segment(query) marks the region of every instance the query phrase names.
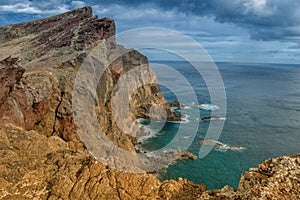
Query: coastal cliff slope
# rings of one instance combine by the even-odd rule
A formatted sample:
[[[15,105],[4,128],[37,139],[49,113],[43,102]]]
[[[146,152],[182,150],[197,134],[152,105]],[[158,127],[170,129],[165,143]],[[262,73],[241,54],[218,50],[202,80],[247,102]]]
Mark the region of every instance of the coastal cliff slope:
[[[180,116],[174,114],[161,93],[156,76],[148,64],[147,58],[135,50],[128,50],[115,43],[115,25],[113,20],[107,18],[99,19],[92,15],[91,7],[85,7],[70,12],[44,19],[0,27],[0,81],[1,85],[0,102],[0,199],[160,199],[238,199],[249,198],[286,197],[299,198],[300,156],[272,159],[242,175],[238,190],[227,187],[219,190],[207,191],[204,185],[191,183],[187,180],[183,179],[160,182],[154,175],[145,173],[129,173],[110,168],[97,160],[88,152],[77,131],[77,125],[74,119],[72,107],[75,80],[82,63],[87,63],[90,67],[87,77],[95,75],[96,67],[108,65],[103,71],[102,79],[96,84],[96,94],[86,102],[80,102],[81,109],[87,109],[88,105],[95,103],[97,119],[107,137],[119,147],[130,152],[135,152],[134,144],[140,132],[136,119],[140,117],[149,118],[150,109],[153,104],[162,105],[167,111],[165,116],[159,113],[153,117],[157,119],[180,120]],[[111,95],[121,76],[137,66],[141,66],[139,73],[132,77],[128,88],[140,86],[131,96],[128,115],[117,114],[116,118],[120,118],[123,124],[119,124],[114,120]],[[94,55],[95,60],[89,59],[89,54],[93,54],[93,49],[99,47],[100,51]],[[124,103],[119,99],[115,104],[120,105]],[[140,78],[140,74],[144,74],[147,80]],[[89,94],[89,89],[81,92]]]
[[[149,105],[156,104],[166,105],[166,102],[158,86],[157,78],[148,64],[147,58],[135,50],[127,50],[115,43],[115,25],[113,20],[107,18],[99,19],[93,16],[91,8],[87,7],[74,11],[48,18],[19,24],[0,27],[1,37],[0,36],[1,48],[0,57],[2,68],[12,68],[5,73],[12,76],[17,75],[15,80],[5,87],[9,91],[3,91],[1,108],[0,119],[0,124],[11,122],[27,130],[35,130],[49,137],[56,135],[68,142],[73,149],[79,148],[83,149],[75,129],[72,110],[72,97],[74,81],[82,62],[88,62],[94,68],[90,75],[98,68],[105,64],[109,66],[103,73],[97,87],[97,114],[104,133],[117,144],[126,150],[134,151],[132,143],[135,138],[130,138],[117,127],[112,118],[111,100],[112,92],[120,76],[136,66],[142,66],[140,73],[146,74],[151,84],[147,84],[146,80],[140,79],[140,74],[130,78],[132,85],[128,84],[128,88],[133,87],[135,82],[142,86],[131,96],[129,119],[134,122],[137,117],[149,117]],[[95,48],[99,48],[97,65],[85,57]],[[180,116],[176,115],[168,109],[168,119],[179,120]],[[138,131],[137,123],[134,123],[127,132]],[[114,137],[115,132],[119,132],[119,138]],[[82,102],[83,107],[88,102]],[[123,102],[115,102],[116,105]]]

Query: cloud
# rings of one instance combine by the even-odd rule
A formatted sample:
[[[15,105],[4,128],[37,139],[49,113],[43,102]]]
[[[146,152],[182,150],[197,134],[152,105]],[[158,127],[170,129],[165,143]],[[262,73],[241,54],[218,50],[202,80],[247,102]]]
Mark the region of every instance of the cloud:
[[[274,16],[279,17],[277,4],[271,5],[269,1],[242,1],[238,0],[226,1],[218,1],[214,0],[208,1],[179,1],[175,0],[171,2],[167,1],[140,1],[136,3],[114,0],[112,0],[108,5],[100,4],[93,5],[94,12],[100,17],[107,16],[115,19],[117,24],[118,32],[133,28],[148,27],[148,26],[170,28],[185,33],[200,43],[215,60],[224,61],[268,62],[268,60],[274,60],[271,62],[290,62],[295,54],[287,50],[291,45],[300,41],[299,34],[300,27],[296,26],[298,22],[285,22],[285,26],[281,25],[283,20],[268,20]],[[171,43],[179,48],[181,44],[176,41],[165,41]],[[154,41],[149,39],[150,43],[158,40],[156,35]],[[153,56],[149,51],[145,51],[148,55]],[[286,18],[294,19],[295,16]],[[285,8],[287,14],[289,8]]]
[[[300,5],[299,1],[295,0],[280,1],[278,0],[237,0],[229,1],[211,0],[209,4],[205,6],[209,9],[209,15],[213,16],[216,21],[222,23],[231,23],[245,28],[249,30],[252,39],[259,40],[288,40],[290,36],[294,36],[296,35],[300,36],[299,32],[292,29],[300,25]],[[196,15],[201,15],[206,14],[196,8],[191,11]]]
[[[294,44],[288,47],[288,49],[290,49],[295,50],[293,49],[297,50],[300,49],[300,44]]]
[[[159,27],[175,29],[175,30],[183,32],[190,35],[194,35],[206,37],[210,37],[219,35],[220,37],[226,35],[228,36],[233,34],[232,32],[233,28],[235,31],[235,35],[246,34],[246,32],[242,29],[233,24],[222,24],[214,21],[213,17],[199,16],[193,14],[189,15],[175,8],[169,9],[164,9],[156,5],[148,4],[141,4],[134,7],[129,5],[115,4],[110,4],[105,6],[96,4],[98,5],[92,5],[94,13],[101,17],[109,17],[114,19],[117,23],[118,32],[133,28],[146,27]]]
[[[78,8],[83,7],[87,5],[86,2],[82,1],[72,1],[71,3],[71,7],[76,8]]]
[[[172,11],[176,11],[192,17],[194,16],[207,17],[211,17],[217,22],[234,24],[240,27],[247,29],[251,35],[251,38],[255,40],[284,40],[282,41],[292,40],[295,35],[300,37],[300,33],[294,29],[300,25],[300,0],[232,0],[228,1],[220,0],[209,0],[205,1],[195,0],[174,0],[170,1],[166,0],[149,0],[139,1],[135,0],[131,1],[119,0],[111,0],[106,2],[110,5],[116,5],[128,7],[142,7],[142,5],[150,5],[147,7],[159,7],[163,12]],[[128,15],[132,14],[131,17],[138,16],[133,12],[125,11]],[[89,2],[98,2],[92,0]],[[153,17],[155,17],[155,13],[153,13]]]
[[[0,11],[4,13],[12,13],[29,14],[48,15],[52,15],[61,13],[66,12],[72,9],[85,6],[85,2],[83,1],[72,1],[68,4],[63,2],[64,1],[54,0],[42,1],[34,0],[28,1],[30,0],[14,0],[7,3],[9,4],[0,5]]]
[[[35,7],[31,6],[31,3],[29,2],[25,2],[23,3],[19,3],[11,5],[6,5],[0,6],[0,10],[4,12],[8,12],[21,13],[38,14],[43,12],[43,11]]]
[[[107,6],[99,5],[95,5],[94,4],[93,9],[96,14],[103,15],[108,15],[113,16],[114,19],[131,20],[143,19],[152,20],[148,22],[150,22],[159,19],[163,21],[165,20],[177,18],[182,16],[182,13],[178,12],[174,10],[163,10],[159,7],[147,4],[144,4],[139,6],[133,7],[124,5],[112,4]]]

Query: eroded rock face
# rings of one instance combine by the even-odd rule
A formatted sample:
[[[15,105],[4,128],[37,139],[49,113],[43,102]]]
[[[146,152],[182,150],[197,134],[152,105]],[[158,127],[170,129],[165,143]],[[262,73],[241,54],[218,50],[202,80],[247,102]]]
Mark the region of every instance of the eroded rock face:
[[[175,196],[179,198],[188,195],[191,197],[196,194],[200,194],[205,190],[205,186],[193,184],[185,179],[165,181],[162,184],[153,174],[139,173],[127,173],[108,168],[100,162],[98,162],[85,151],[75,151],[70,149],[67,143],[57,136],[52,136],[48,138],[32,130],[28,131],[11,124],[0,126],[0,152],[1,156],[0,163],[0,198],[3,199],[94,199],[171,199]]]
[[[167,113],[166,118],[173,120],[180,120],[180,116],[174,114],[169,108],[158,86],[157,78],[149,66],[146,57],[134,50],[127,50],[115,43],[115,25],[113,20],[107,18],[99,19],[93,16],[91,7],[85,7],[80,9],[45,19],[18,24],[0,27],[1,35],[0,39],[1,45],[0,59],[4,65],[10,67],[1,67],[3,77],[9,79],[8,74],[15,74],[11,70],[15,70],[16,77],[9,77],[17,80],[6,81],[8,90],[3,91],[3,95],[8,97],[0,101],[6,104],[1,107],[2,118],[0,123],[12,122],[28,130],[33,129],[47,136],[56,135],[67,141],[72,149],[84,149],[77,132],[73,116],[72,104],[74,81],[78,71],[84,62],[94,67],[94,71],[106,69],[95,89],[98,94],[96,98],[97,109],[97,115],[102,129],[107,136],[120,147],[131,152],[135,152],[134,144],[140,131],[136,121],[137,117],[149,117],[150,108],[152,104],[166,105]],[[123,74],[137,66],[141,66],[140,70],[128,85],[128,89],[138,84],[142,85],[130,97],[125,95],[121,98],[131,99],[130,104],[122,106],[131,106],[126,116],[112,115],[112,93]],[[91,61],[86,58],[96,48],[98,54]],[[126,127],[118,125],[113,118],[121,118]],[[140,78],[140,74],[146,74],[151,84]],[[159,119],[163,114],[158,113],[155,117]],[[82,108],[89,102],[82,101]],[[11,62],[6,58],[18,58]],[[125,101],[120,100],[114,104],[121,104]],[[90,102],[93,106],[96,102]]]
[[[1,87],[2,89],[0,93],[0,125],[8,122],[16,124],[29,130],[33,128],[36,122],[40,121],[46,112],[47,106],[45,99],[43,98],[42,91],[37,88],[32,88],[32,86],[28,86],[23,82],[22,77],[25,71],[25,68],[17,67],[13,66],[17,59],[9,57],[0,62],[0,71]]]
[[[140,198],[147,199],[153,199],[158,197],[160,183],[155,176],[146,174],[132,174],[110,169],[101,163],[95,160],[85,151],[74,151],[68,148],[68,144],[60,138],[56,136],[52,136],[48,138],[34,131],[26,131],[13,125],[5,125],[0,128],[0,136],[1,140],[0,147],[0,155],[1,153],[0,166],[1,171],[0,178],[0,198],[3,199],[136,199]]]
[[[223,188],[218,190],[214,190],[206,191],[201,194],[200,199],[300,199],[299,187],[300,189],[300,154],[292,156],[284,156],[282,157],[269,159],[267,160],[256,168],[251,168],[249,171],[242,174],[237,191],[227,186]]]
[[[2,156],[1,161],[1,198],[22,199],[26,198],[49,199],[147,199],[155,199],[161,197],[170,197],[175,192],[180,192],[171,188],[160,188],[160,183],[155,176],[146,174],[132,174],[110,169],[95,160],[85,149],[77,133],[76,124],[73,117],[72,103],[74,91],[74,81],[81,66],[84,62],[91,66],[91,71],[86,75],[95,75],[95,71],[104,70],[103,76],[97,84],[96,89],[97,96],[91,96],[97,100],[96,111],[99,123],[108,137],[120,147],[131,152],[135,151],[133,145],[139,130],[136,121],[138,117],[149,117],[152,103],[168,109],[165,118],[179,121],[180,117],[171,112],[158,86],[157,78],[149,66],[146,57],[134,50],[129,51],[115,44],[115,33],[114,22],[109,19],[100,19],[92,17],[91,8],[87,7],[49,18],[0,28],[1,32],[1,50],[0,54],[1,64],[0,72],[1,78],[1,84],[4,88],[1,92],[1,113],[0,126],[1,140],[0,147]],[[135,68],[138,69],[126,84],[126,88],[135,88],[128,103],[129,111],[125,116],[118,115],[129,127],[121,127],[115,121],[112,115],[113,97],[112,92],[118,89],[117,84],[122,77]],[[115,99],[115,105],[121,105],[125,98],[130,98],[125,94],[119,99]],[[85,99],[80,105],[84,110],[91,102]],[[89,55],[95,47],[99,48],[91,61]],[[157,119],[161,118],[160,113],[153,113],[157,116],[151,116]],[[83,92],[87,92],[91,88],[84,88]],[[124,130],[132,134],[126,134]]]
[[[244,198],[254,198],[277,199],[299,199],[300,197],[300,154],[293,156],[286,156],[278,158],[269,159],[267,160],[256,168],[251,168],[249,172],[245,172],[241,177],[239,185],[237,191],[237,195]]]
[[[0,105],[2,105],[6,102],[9,95],[13,90],[14,86],[20,81],[22,76],[25,71],[24,69],[20,68],[13,67],[13,65],[16,61],[19,58],[14,58],[8,57],[0,62],[0,79],[2,88],[0,92]]]

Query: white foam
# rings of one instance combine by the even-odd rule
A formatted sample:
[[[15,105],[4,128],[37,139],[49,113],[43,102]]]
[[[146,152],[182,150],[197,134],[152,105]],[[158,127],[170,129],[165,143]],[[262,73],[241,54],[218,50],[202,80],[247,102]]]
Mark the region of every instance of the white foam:
[[[235,146],[225,145],[224,147],[228,149],[233,150],[239,151],[244,150],[247,148],[245,147],[239,147]]]
[[[217,145],[214,148],[216,151],[225,152],[228,150],[232,150],[237,151],[245,150],[246,148],[244,147],[234,146],[226,144],[223,143],[215,140],[205,140],[205,142],[201,145]]]
[[[148,135],[139,137],[137,141],[138,143],[142,143],[147,140],[156,136],[156,134],[151,134],[153,135]]]
[[[182,110],[186,110],[191,109],[191,107],[186,105],[182,104],[182,107],[172,107],[170,108],[173,112]]]
[[[212,104],[194,104],[194,106],[196,106],[201,109],[206,110],[216,110],[220,109],[220,107],[216,105]]]
[[[138,138],[137,142],[139,143],[149,139],[150,138],[156,137],[158,133],[159,132],[151,128],[150,127],[149,125],[145,125],[139,124],[139,127],[142,128],[147,135],[142,136]]]
[[[184,122],[182,123],[186,122],[184,123],[189,123],[190,122],[189,117],[190,119],[190,115],[184,114],[186,115],[182,115],[184,116],[181,120]]]
[[[216,151],[223,152],[227,152],[228,150],[229,149],[223,146],[217,146],[214,148]]]
[[[182,109],[189,110],[187,109],[191,109],[191,107],[186,105],[183,105]]]
[[[238,151],[245,150],[246,148],[244,147],[240,147],[232,146],[224,144],[224,146],[216,146],[215,149],[216,151],[225,152],[229,150]]]

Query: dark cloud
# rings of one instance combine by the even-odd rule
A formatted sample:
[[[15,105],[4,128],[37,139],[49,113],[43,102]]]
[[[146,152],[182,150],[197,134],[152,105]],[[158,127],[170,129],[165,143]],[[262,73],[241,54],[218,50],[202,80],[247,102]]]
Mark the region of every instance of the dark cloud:
[[[296,50],[300,49],[300,44],[295,44],[290,46],[289,45],[288,49],[296,49]]]
[[[163,11],[174,10],[192,16],[203,16],[212,17],[216,22],[225,23],[231,23],[249,30],[252,39],[257,40],[274,40],[291,41],[297,39],[300,41],[300,17],[300,0],[213,0],[142,0],[105,0],[101,1],[95,0],[61,0],[63,1],[55,0],[40,1],[38,0],[11,0],[8,6],[1,9],[2,12],[6,10],[11,12],[41,14],[39,15],[50,14],[85,5],[98,5],[102,6],[113,5],[117,5],[131,7],[145,6],[145,8],[150,7],[154,7],[162,9]]]
[[[138,0],[111,0],[105,3],[131,6],[135,6],[143,4],[154,5],[166,10],[177,10],[186,14],[187,15],[206,16],[213,17],[216,22],[225,23],[232,23],[245,28],[249,30],[252,39],[259,40],[281,40],[286,41],[293,40],[297,37],[300,37],[300,32],[296,30],[300,28],[300,0],[232,0],[228,1],[222,0],[171,0],[173,1],[165,0],[146,0],[142,1]],[[95,5],[100,3],[94,0]]]
[[[248,1],[240,0],[225,1],[217,0],[211,0],[207,6],[210,11],[209,14],[213,16],[217,22],[226,23],[233,23],[248,29],[250,32],[252,39],[261,40],[286,40],[293,39],[298,36],[300,36],[300,32],[296,29],[300,26],[300,1],[296,0],[288,0],[284,1],[278,0],[246,0]],[[197,15],[203,15],[203,12],[197,9],[193,9],[193,13]]]

